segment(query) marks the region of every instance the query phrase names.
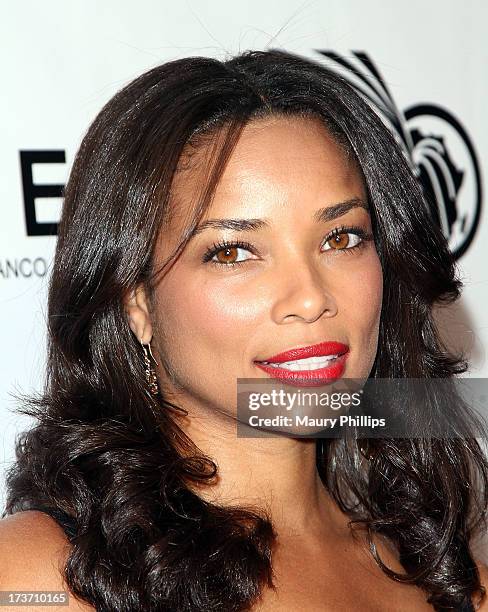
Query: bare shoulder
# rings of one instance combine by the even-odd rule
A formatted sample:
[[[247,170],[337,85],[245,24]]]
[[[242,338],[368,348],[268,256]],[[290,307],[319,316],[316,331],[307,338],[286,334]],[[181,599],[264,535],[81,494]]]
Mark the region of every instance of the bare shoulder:
[[[62,528],[51,517],[40,511],[33,510],[16,513],[0,520],[0,591],[68,591],[63,579],[63,568],[69,553],[70,545]],[[69,607],[63,606],[62,610],[68,610],[88,612],[95,610],[92,606],[77,600],[70,592],[69,597]],[[21,606],[19,610],[28,610],[29,606]]]

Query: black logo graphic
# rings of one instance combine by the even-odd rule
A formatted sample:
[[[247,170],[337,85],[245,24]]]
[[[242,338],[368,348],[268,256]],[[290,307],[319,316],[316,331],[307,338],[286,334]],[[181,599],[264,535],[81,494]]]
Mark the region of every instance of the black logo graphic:
[[[44,222],[39,222],[36,217],[36,199],[47,198],[63,197],[64,185],[58,184],[39,185],[34,183],[32,167],[35,164],[45,163],[49,164],[58,163],[65,163],[65,152],[62,150],[24,150],[20,152],[20,160],[23,191],[26,229],[28,236],[40,236],[57,235],[57,222],[48,223]]]
[[[466,251],[472,242],[480,220],[482,197],[481,174],[476,154],[470,138],[458,119],[446,109],[434,104],[418,104],[401,111],[396,104],[376,66],[365,52],[352,51],[354,58],[347,59],[332,51],[314,50],[340,66],[340,72],[361,95],[375,108],[390,127],[397,140],[403,148],[421,185],[433,219],[440,227],[455,258],[459,259]]]

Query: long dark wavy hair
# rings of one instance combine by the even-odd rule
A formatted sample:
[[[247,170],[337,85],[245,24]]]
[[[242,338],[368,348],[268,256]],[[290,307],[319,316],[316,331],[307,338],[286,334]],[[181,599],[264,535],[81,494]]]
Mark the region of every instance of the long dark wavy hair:
[[[281,50],[246,51],[224,61],[203,57],[187,57],[156,66],[129,83],[104,106],[89,128],[76,155],[66,188],[48,300],[48,361],[43,393],[24,399],[18,411],[36,418],[34,426],[20,435],[16,443],[16,461],[7,475],[7,502],[3,516],[42,505],[52,507],[73,524],[72,547],[64,572],[70,590],[100,611],[237,611],[250,609],[265,585],[273,588],[272,552],[276,534],[268,514],[255,507],[229,508],[206,502],[190,489],[189,483],[204,484],[215,476],[217,465],[200,451],[175,423],[182,409],[162,394],[153,397],[147,387],[141,348],[129,326],[122,298],[141,282],[152,299],[157,278],[177,258],[206,209],[243,126],[257,117],[298,115],[318,117],[336,140],[356,159],[366,184],[376,246],[385,278],[377,355],[369,378],[448,378],[467,371],[466,356],[451,354],[441,340],[432,315],[433,305],[456,301],[462,286],[444,236],[431,220],[420,187],[401,149],[376,113],[342,77],[324,65]],[[317,440],[317,465],[322,481],[340,508],[367,531],[373,556],[388,577],[420,586],[435,610],[473,610],[472,595],[486,596],[469,546],[484,523],[488,497],[488,464],[475,435],[466,437],[369,439],[372,460],[366,462],[358,447],[341,438]],[[206,180],[192,220],[174,254],[157,270],[153,259],[156,241],[169,216],[172,180],[185,151],[206,141],[215,144]],[[373,534],[385,534],[396,547],[405,573],[397,574],[382,564],[371,539]]]

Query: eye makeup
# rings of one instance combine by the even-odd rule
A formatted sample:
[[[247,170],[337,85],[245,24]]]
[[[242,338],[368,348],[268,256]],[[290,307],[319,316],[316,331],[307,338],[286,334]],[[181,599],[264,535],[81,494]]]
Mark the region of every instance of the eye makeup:
[[[373,234],[366,231],[363,227],[357,226],[348,226],[342,225],[331,230],[324,238],[323,244],[335,239],[335,245],[322,252],[348,253],[352,254],[366,245],[367,242],[374,239]],[[218,261],[213,258],[221,252],[226,251],[232,251],[238,249],[244,249],[256,255],[256,250],[250,242],[239,240],[231,240],[233,241],[222,240],[208,248],[202,259],[203,263],[210,263],[222,268],[232,268],[243,264],[253,259],[246,259],[242,261],[233,261],[229,262],[223,261]],[[356,236],[359,240],[351,246],[347,246],[351,241],[349,240],[343,248],[340,248],[340,237],[349,234]]]

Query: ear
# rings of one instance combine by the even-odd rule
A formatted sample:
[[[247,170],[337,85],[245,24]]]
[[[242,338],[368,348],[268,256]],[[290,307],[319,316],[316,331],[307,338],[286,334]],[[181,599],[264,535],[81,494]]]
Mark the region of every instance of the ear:
[[[127,314],[130,327],[139,342],[147,344],[152,340],[152,326],[149,314],[148,303],[145,290],[142,283],[132,290],[126,295],[124,302],[125,309]]]

